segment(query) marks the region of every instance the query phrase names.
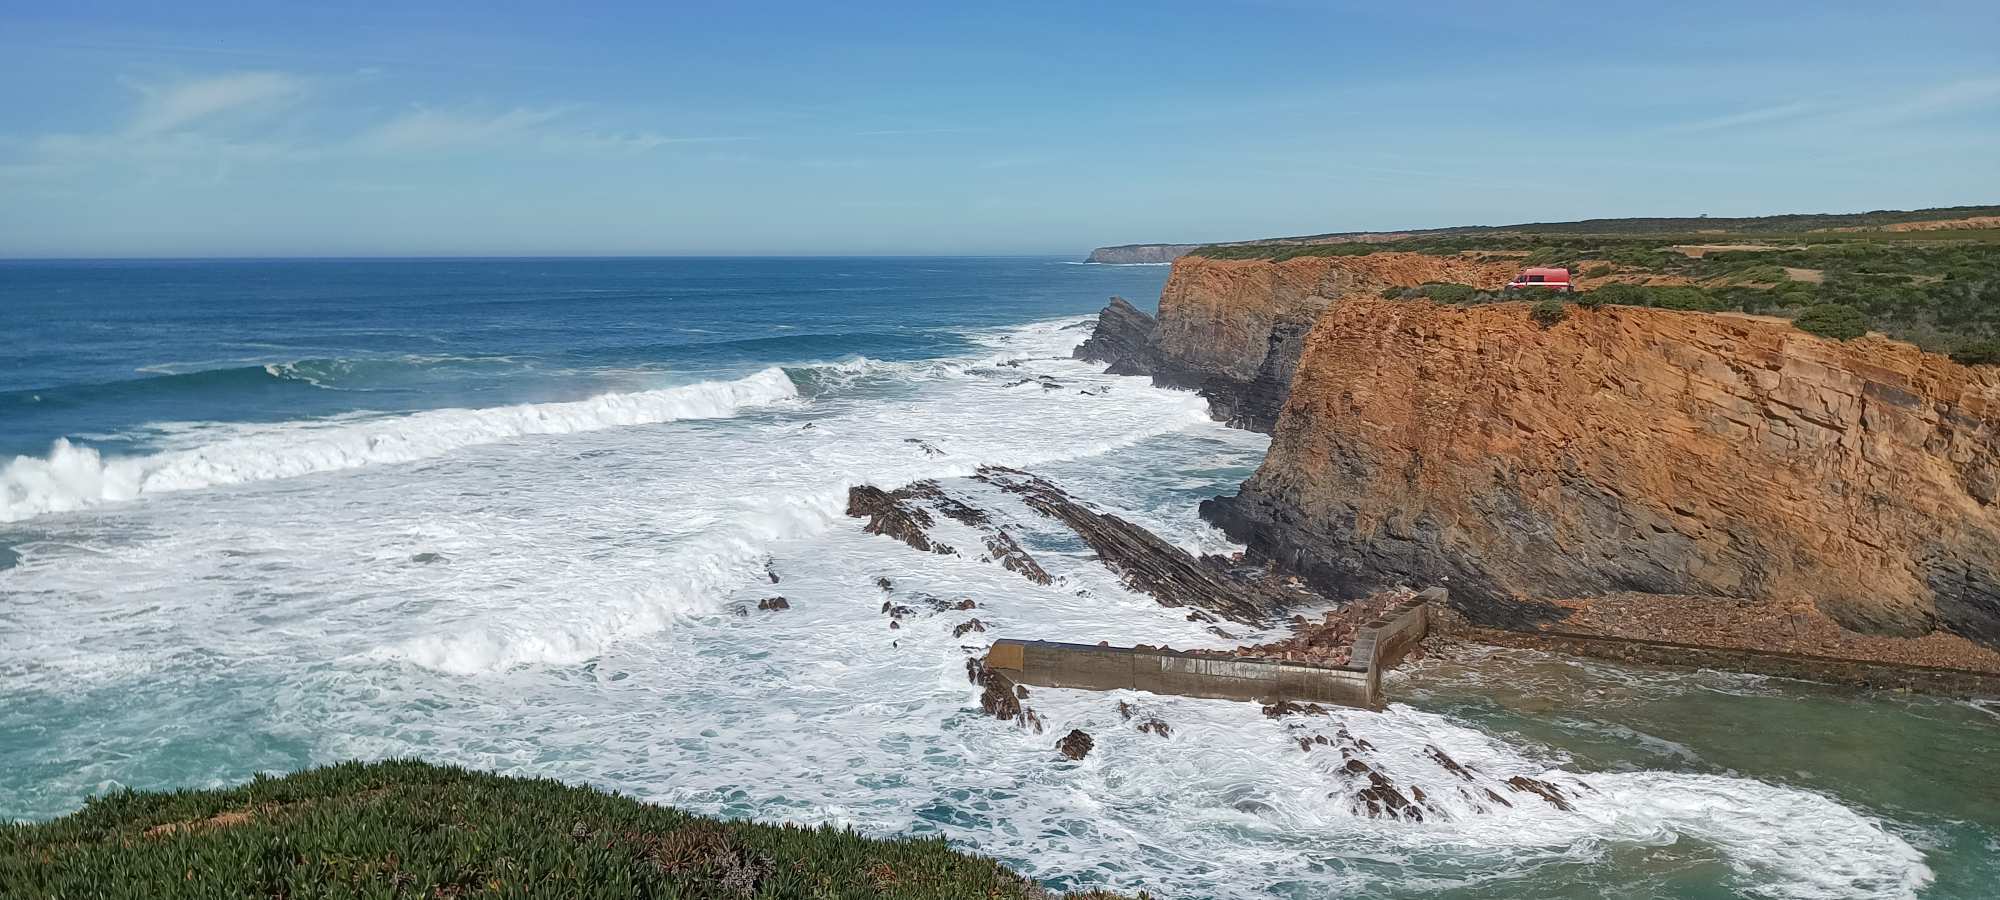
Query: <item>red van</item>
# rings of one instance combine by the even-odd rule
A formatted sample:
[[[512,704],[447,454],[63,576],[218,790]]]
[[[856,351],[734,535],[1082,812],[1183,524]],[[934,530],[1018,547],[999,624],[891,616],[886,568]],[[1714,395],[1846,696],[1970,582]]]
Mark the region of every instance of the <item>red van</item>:
[[[1509,289],[1546,288],[1560,292],[1570,292],[1574,290],[1569,270],[1565,268],[1531,267],[1523,270],[1510,282],[1505,286]]]

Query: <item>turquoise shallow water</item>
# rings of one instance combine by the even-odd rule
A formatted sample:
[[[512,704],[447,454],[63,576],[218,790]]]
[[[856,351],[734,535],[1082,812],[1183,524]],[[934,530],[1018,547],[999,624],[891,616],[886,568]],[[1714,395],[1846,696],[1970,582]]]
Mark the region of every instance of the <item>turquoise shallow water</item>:
[[[1200,400],[1066,359],[1104,295],[1156,296],[1164,268],[1074,266],[1054,259],[0,263],[0,304],[27,339],[0,348],[0,532],[0,818],[48,818],[118,786],[213,785],[339,759],[406,755],[587,782],[718,814],[846,825],[875,834],[941,834],[1060,886],[1102,885],[1188,896],[1723,897],[1987,897],[2000,885],[1993,710],[1975,705],[1707,673],[1647,671],[1506,652],[1425,664],[1393,681],[1391,710],[1279,723],[1240,703],[1044,691],[1033,700],[1054,733],[1084,727],[1099,746],[1082,764],[1055,759],[1051,739],[980,717],[962,663],[993,637],[1096,638],[1194,647],[1223,640],[1124,588],[1071,535],[967,477],[983,462],[1027,467],[1194,550],[1228,549],[1194,514],[1199,500],[1233,489],[1262,459],[1264,438],[1213,424]],[[1059,580],[1040,588],[977,558],[923,554],[859,531],[842,513],[846,486],[923,478],[991,508]],[[1296,737],[1343,728],[1371,742],[1373,766],[1441,797],[1450,815],[1420,824],[1356,816],[1337,756],[1299,752]],[[1531,774],[1574,790],[1578,811],[1468,803],[1426,753],[1435,746],[1493,778]],[[955,636],[958,615],[926,614],[891,632],[878,611],[885,599],[928,610],[927,597],[975,599],[988,632]],[[1139,733],[1117,714],[1121,699],[1173,723],[1170,739]],[[777,592],[792,610],[736,615]]]

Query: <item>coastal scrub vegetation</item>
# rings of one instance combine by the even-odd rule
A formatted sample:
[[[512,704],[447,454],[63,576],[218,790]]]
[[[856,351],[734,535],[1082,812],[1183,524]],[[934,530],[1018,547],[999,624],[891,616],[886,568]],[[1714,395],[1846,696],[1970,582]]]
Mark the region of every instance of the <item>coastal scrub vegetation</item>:
[[[722,821],[554,781],[512,778],[404,760],[370,764],[344,763],[226,789],[117,793],[92,799],[77,813],[42,824],[0,825],[0,892],[7,896],[116,898],[351,897],[773,898],[1052,898],[1057,896],[990,860],[953,850],[941,839],[874,840],[844,830]],[[1112,898],[1095,892],[1070,897]]]
[[[1545,299],[1535,303],[1531,306],[1529,315],[1532,321],[1544,328],[1549,328],[1563,321],[1567,316],[1567,308],[1563,301],[1556,299]]]
[[[1230,259],[1285,259],[1303,256],[1349,256],[1389,250],[1444,255],[1467,253],[1511,259],[1523,266],[1564,266],[1597,283],[1571,298],[1583,305],[1609,304],[1704,312],[1739,312],[1789,318],[1815,334],[1877,331],[1970,364],[2000,364],[2000,229],[1985,227],[1872,231],[1901,223],[1982,224],[1953,221],[2000,214],[2000,207],[1961,207],[1949,209],[1840,215],[1779,216],[1756,219],[1638,219],[1433,230],[1371,236],[1322,236],[1345,242],[1316,244],[1305,238],[1198,248],[1194,255]],[[1460,285],[1426,285],[1419,288],[1384,290],[1383,297],[1467,304],[1535,298]]]

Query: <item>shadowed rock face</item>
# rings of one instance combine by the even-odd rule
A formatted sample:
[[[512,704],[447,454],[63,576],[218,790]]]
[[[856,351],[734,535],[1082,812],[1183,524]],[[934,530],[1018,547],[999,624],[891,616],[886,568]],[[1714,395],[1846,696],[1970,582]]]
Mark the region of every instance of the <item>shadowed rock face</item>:
[[[1217,417],[1239,427],[1269,433],[1288,395],[1306,333],[1323,310],[1340,298],[1373,296],[1386,287],[1412,287],[1430,282],[1457,282],[1490,289],[1505,283],[1515,271],[1514,263],[1386,251],[1363,256],[1298,258],[1284,261],[1220,260],[1188,255],[1177,259],[1161,297],[1157,321],[1116,297],[1100,315],[1097,333],[1077,353],[1079,358],[1107,362],[1115,374],[1151,375],[1158,384],[1201,391]]]
[[[1142,312],[1123,298],[1114,296],[1100,314],[1090,337],[1075,349],[1072,357],[1083,360],[1109,363],[1109,374],[1126,375],[1153,375],[1154,363],[1150,342],[1157,323],[1153,317]]]
[[[1268,457],[1238,495],[1205,503],[1203,512],[1238,540],[1323,587],[1350,595],[1397,583],[1448,584],[1454,604],[1476,623],[1518,626],[1549,617],[1555,610],[1521,598],[1583,596],[1615,591],[1813,601],[1845,627],[1867,633],[1913,636],[1941,627],[1990,646],[2000,645],[2000,440],[1991,424],[2000,413],[2000,370],[1963,367],[1903,344],[1869,337],[1844,343],[1815,338],[1780,320],[1628,308],[1577,310],[1554,328],[1539,328],[1516,303],[1456,309],[1409,301],[1352,300],[1330,306],[1310,334]]]

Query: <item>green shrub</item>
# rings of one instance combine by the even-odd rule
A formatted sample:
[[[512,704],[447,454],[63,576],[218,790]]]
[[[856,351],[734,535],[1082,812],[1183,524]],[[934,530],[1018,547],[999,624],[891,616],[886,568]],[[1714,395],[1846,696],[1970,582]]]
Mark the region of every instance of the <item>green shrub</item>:
[[[1398,286],[1390,286],[1381,290],[1380,295],[1383,300],[1398,300],[1404,298],[1406,289]]]
[[[1867,316],[1860,309],[1844,304],[1820,304],[1811,307],[1794,319],[1795,326],[1802,330],[1819,336],[1840,340],[1847,340],[1867,334],[1869,324]]]
[[[1588,291],[1573,294],[1573,301],[1577,306],[1589,309],[1596,309],[1604,305],[1607,301],[1600,291]]]
[[[1599,287],[1588,293],[1601,304],[1607,303],[1616,305],[1643,306],[1649,305],[1647,301],[1647,288],[1637,285],[1622,283],[1614,283]]]
[[[1555,299],[1545,299],[1533,304],[1529,314],[1532,321],[1544,328],[1549,328],[1563,321],[1567,316],[1567,308],[1563,301]]]
[[[406,898],[474,896],[593,898],[674,897],[739,897],[1048,898],[1054,895],[985,858],[950,849],[943,839],[870,840],[845,830],[718,820],[553,781],[510,778],[405,760],[369,764],[345,763],[219,790],[114,793],[93,799],[74,815],[35,825],[0,825],[0,896],[19,897],[159,898],[194,900],[222,897]]]
[[[1420,288],[1424,296],[1438,302],[1452,304],[1463,304],[1471,301],[1478,292],[1476,288],[1470,285],[1451,283],[1429,283]]]
[[[1724,304],[1699,288],[1685,286],[1658,287],[1650,291],[1650,305],[1663,309],[1689,311],[1718,311],[1726,308]]]
[[[1950,357],[1953,361],[1966,365],[1993,365],[2000,364],[2000,340],[1985,339],[1965,342],[1951,351]]]

